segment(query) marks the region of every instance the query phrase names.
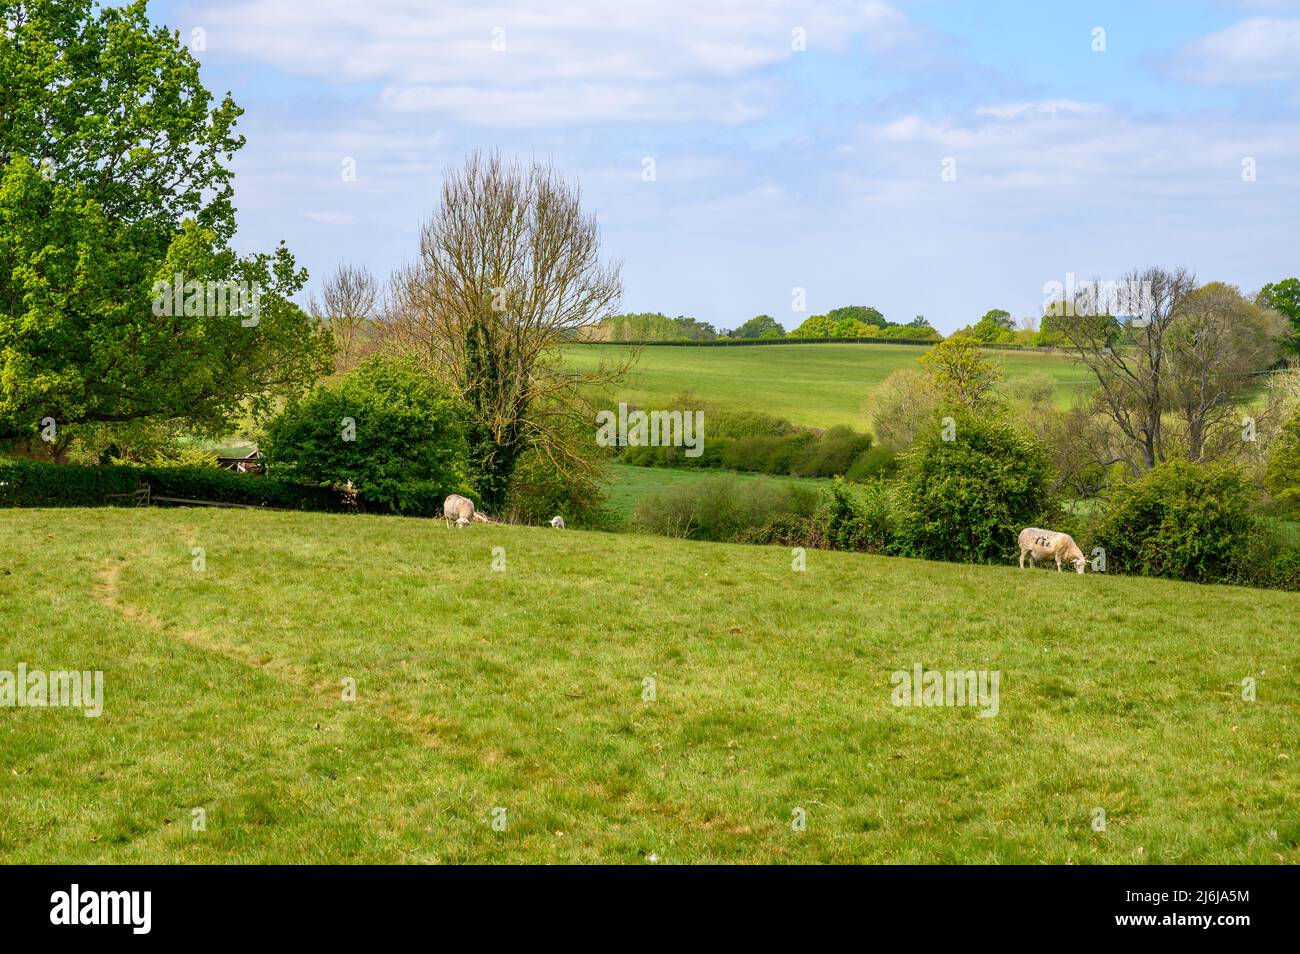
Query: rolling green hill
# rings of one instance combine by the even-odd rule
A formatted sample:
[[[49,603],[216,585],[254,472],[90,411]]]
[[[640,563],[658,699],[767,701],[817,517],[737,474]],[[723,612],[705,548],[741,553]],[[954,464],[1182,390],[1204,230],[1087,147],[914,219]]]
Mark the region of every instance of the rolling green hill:
[[[869,430],[866,408],[870,390],[897,368],[914,367],[925,346],[873,344],[811,344],[743,347],[644,347],[626,385],[615,397],[647,407],[668,407],[678,395],[689,392],[708,400],[780,416],[802,425],[825,427],[841,424]],[[1065,356],[1050,353],[989,350],[988,356],[1003,368],[1008,380],[1035,372],[1047,373],[1057,381],[1057,401],[1067,403],[1075,389],[1088,386],[1087,373]],[[614,345],[568,345],[565,350],[566,361],[579,368],[594,368],[600,361],[617,362],[626,356],[628,348]]]
[[[1300,594],[810,551],[805,572],[792,572],[789,550],[497,525],[455,530],[431,520],[243,511],[103,509],[7,511],[0,543],[0,669],[103,670],[103,714],[97,719],[63,708],[0,708],[0,862],[617,862],[966,862],[1300,862],[1297,813],[1300,653],[1290,624],[1300,613]],[[913,668],[999,672],[998,709],[894,706],[891,674]],[[1242,701],[1243,678],[1257,678],[1258,701]]]

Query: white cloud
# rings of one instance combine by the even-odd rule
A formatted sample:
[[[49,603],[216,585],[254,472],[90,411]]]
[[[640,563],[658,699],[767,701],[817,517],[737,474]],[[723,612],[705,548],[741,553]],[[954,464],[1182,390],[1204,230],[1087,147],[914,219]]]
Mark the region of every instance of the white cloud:
[[[1205,36],[1184,46],[1173,58],[1170,71],[1178,80],[1203,86],[1243,86],[1258,83],[1300,79],[1300,19],[1254,17],[1239,22],[1228,28]]]
[[[1057,118],[1057,116],[1095,114],[1108,111],[1109,107],[1101,104],[1079,102],[1068,100],[1048,100],[1044,101],[1011,103],[987,106],[977,110],[977,115],[993,117],[999,119],[1015,119],[1037,117]]]
[[[1057,217],[1091,219],[1090,232],[1109,215],[1125,226],[1143,230],[1172,221],[1197,231],[1210,222],[1279,223],[1300,214],[1300,179],[1286,159],[1300,148],[1300,129],[1282,119],[1247,120],[1210,112],[1168,116],[1137,115],[1091,104],[1046,102],[980,107],[968,113],[928,119],[913,115],[861,127],[836,157],[843,193],[861,206],[940,214],[948,231],[992,221],[1039,224]],[[1241,178],[1242,160],[1248,156],[1258,161],[1259,180],[1248,183]],[[943,159],[955,160],[956,181],[942,179]]]
[[[299,0],[236,0],[201,6],[195,17],[207,30],[212,57],[253,58],[292,75],[339,85],[375,84],[382,90],[381,109],[440,113],[501,126],[637,120],[746,122],[774,107],[771,70],[799,55],[792,42],[794,31],[801,29],[809,52],[845,52],[862,47],[874,54],[923,45],[928,34],[886,3],[843,0],[626,0],[612,4],[590,0],[526,7],[500,0],[451,0],[434,4],[417,0],[318,0],[307,9]]]

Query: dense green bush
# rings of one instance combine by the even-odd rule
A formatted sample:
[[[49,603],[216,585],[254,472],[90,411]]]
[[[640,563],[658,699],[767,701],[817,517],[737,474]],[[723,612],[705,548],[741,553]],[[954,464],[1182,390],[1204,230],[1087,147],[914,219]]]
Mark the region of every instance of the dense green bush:
[[[268,426],[263,448],[269,475],[324,485],[340,485],[350,481],[364,500],[401,513],[425,513],[425,497],[467,492],[465,476],[466,449],[464,409],[460,401],[434,382],[426,371],[411,363],[377,356],[364,361],[338,383],[319,388],[302,400],[289,404]]]
[[[922,558],[966,562],[1004,562],[1015,555],[1017,535],[1025,526],[1032,525],[1048,510],[1048,463],[1043,445],[1002,420],[965,411],[953,413],[955,427],[947,434],[940,424],[923,431],[905,460],[898,488],[897,545],[901,553]]]
[[[723,467],[722,454],[731,442],[723,438],[708,438],[702,444],[699,456],[687,457],[684,448],[645,445],[629,446],[623,449],[623,461],[636,466],[657,467],[683,467],[713,469]]]
[[[345,498],[339,491],[326,487],[267,477],[240,474],[219,468],[182,466],[148,467],[119,467],[136,473],[140,479],[149,482],[152,496],[177,498],[301,510],[332,511],[348,509]]]
[[[860,487],[851,487],[837,478],[826,492],[813,523],[817,544],[832,549],[885,553],[891,549],[895,533],[891,492],[888,484],[880,482]]]
[[[1055,379],[1045,372],[1035,371],[1021,377],[1012,379],[1006,386],[1007,391],[1012,398],[1033,405],[1047,405],[1053,401],[1056,389]]]
[[[899,467],[898,454],[890,448],[882,446],[870,447],[867,452],[857,456],[844,475],[846,480],[857,483],[865,483],[894,477]]]
[[[693,539],[719,541],[740,541],[751,539],[754,533],[775,521],[791,518],[810,519],[817,506],[819,493],[805,488],[781,485],[763,480],[740,481],[731,476],[720,475],[706,477],[669,487],[641,501],[637,506],[634,520],[639,527],[653,533]]]
[[[1105,549],[1108,571],[1206,582],[1227,582],[1237,577],[1242,556],[1249,548],[1253,526],[1250,511],[1254,493],[1248,478],[1238,469],[1194,464],[1177,459],[1158,465],[1140,481],[1117,488],[1098,527],[1095,543]]]
[[[1300,591],[1300,535],[1293,524],[1266,518],[1254,518],[1245,544],[1237,554],[1232,581],[1243,585]]]
[[[794,461],[790,472],[796,476],[815,477],[830,477],[846,475],[857,461],[871,450],[872,442],[870,436],[856,432],[848,426],[837,426],[830,429],[803,447],[801,452]]]
[[[805,431],[794,435],[782,436],[757,435],[731,440],[723,446],[721,454],[722,466],[728,469],[773,474],[789,474],[794,462],[803,452],[806,446],[814,438],[811,433]]]
[[[705,414],[706,433],[712,438],[736,438],[763,435],[783,436],[795,433],[800,429],[789,420],[760,412],[745,409],[704,405],[703,409]],[[692,407],[696,405],[681,403],[681,407]]]

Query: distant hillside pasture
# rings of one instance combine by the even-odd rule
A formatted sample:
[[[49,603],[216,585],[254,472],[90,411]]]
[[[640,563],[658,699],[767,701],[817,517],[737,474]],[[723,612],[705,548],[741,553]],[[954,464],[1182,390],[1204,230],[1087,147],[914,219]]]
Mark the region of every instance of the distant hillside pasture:
[[[918,368],[917,359],[927,350],[925,346],[874,344],[795,344],[754,347],[706,347],[644,346],[625,387],[616,398],[649,408],[669,406],[681,393],[692,392],[704,399],[782,417],[801,425],[824,427],[846,424],[865,431],[869,426],[867,393],[895,369]],[[1047,373],[1056,383],[1056,403],[1067,405],[1075,392],[1090,385],[1085,370],[1061,354],[990,350],[987,355],[1003,369],[1008,381],[1036,373]],[[617,345],[568,345],[564,359],[579,370],[625,357],[628,349]]]
[[[134,508],[10,511],[0,551],[0,669],[104,671],[102,716],[57,708],[0,708],[0,863],[459,863],[1297,863],[1300,826],[1296,814],[1300,594],[809,551],[805,572],[792,572],[790,549],[687,542],[658,537],[495,525],[447,530],[440,521],[392,517]],[[1000,672],[996,717],[973,707],[896,706],[893,673],[925,670]],[[1242,700],[1242,679],[1257,680],[1256,701]],[[206,569],[193,569],[193,547],[205,548]],[[192,830],[195,808],[204,809],[206,831]]]

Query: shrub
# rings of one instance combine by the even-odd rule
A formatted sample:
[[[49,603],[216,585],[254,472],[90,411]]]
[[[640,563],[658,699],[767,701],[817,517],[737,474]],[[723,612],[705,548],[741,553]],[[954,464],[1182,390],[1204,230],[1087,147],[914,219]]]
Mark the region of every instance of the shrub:
[[[738,541],[752,538],[753,534],[776,520],[787,518],[809,519],[817,508],[818,493],[804,488],[785,486],[762,480],[739,481],[735,477],[718,475],[705,477],[670,487],[642,500],[636,508],[634,521],[645,530],[670,536],[713,541]]]
[[[219,468],[184,466],[142,467],[123,466],[114,468],[134,474],[135,478],[149,483],[152,496],[188,499],[299,510],[334,511],[349,509],[343,495],[335,489],[281,479],[241,474]]]
[[[1036,371],[1022,377],[1013,379],[1007,384],[1007,389],[1012,398],[1034,405],[1050,404],[1054,398],[1056,386],[1055,380],[1048,373]]]
[[[1282,505],[1288,507],[1300,507],[1300,410],[1289,418],[1282,428],[1270,453],[1265,478],[1269,490]]]
[[[684,448],[642,445],[625,447],[623,451],[623,462],[638,466],[713,468],[722,467],[722,455],[731,442],[725,439],[709,438],[704,442],[699,455],[694,457],[686,456]]]
[[[1220,582],[1234,579],[1241,553],[1248,550],[1252,527],[1250,512],[1254,492],[1246,476],[1238,469],[1194,464],[1180,459],[1159,464],[1140,481],[1117,488],[1098,528],[1096,543],[1106,550],[1108,571],[1207,582]]]
[[[872,442],[868,435],[855,432],[852,428],[841,425],[830,429],[816,439],[807,443],[793,461],[789,472],[795,476],[814,477],[832,477],[846,475],[857,458],[870,450]]]
[[[1002,562],[1015,555],[1018,530],[1035,522],[1048,509],[1048,466],[1044,447],[1034,439],[1019,432],[1003,420],[956,411],[953,440],[944,440],[943,430],[937,426],[922,434],[905,461],[898,491],[898,547],[904,554],[923,558],[967,562]]]
[[[784,436],[795,433],[798,429],[793,423],[786,419],[754,411],[721,407],[713,408],[704,406],[707,439],[720,438],[734,438],[764,435]],[[683,403],[681,407],[693,407],[694,405]]]
[[[598,482],[584,475],[563,473],[546,454],[536,449],[529,449],[522,454],[513,474],[505,505],[505,516],[510,522],[545,523],[557,514],[563,516],[567,525],[607,528],[611,527],[611,517],[605,510],[605,496]]]
[[[463,405],[419,367],[407,361],[376,357],[365,360],[336,384],[320,388],[289,406],[268,425],[263,449],[269,475],[318,484],[340,485],[350,480],[363,499],[394,511],[413,514],[425,511],[424,497],[467,492],[465,478],[466,444]],[[348,421],[354,433],[344,435]]]
[[[987,410],[995,408],[997,404],[995,389],[1002,379],[1001,369],[986,358],[978,340],[968,335],[955,334],[927,350],[919,360],[930,376],[933,385],[945,403],[969,409]]]
[[[893,543],[894,533],[892,503],[889,486],[882,482],[852,489],[837,478],[826,492],[821,505],[813,521],[818,543],[832,549],[862,551],[877,553],[887,552]]]
[[[883,447],[873,447],[857,457],[844,475],[846,480],[858,483],[866,483],[876,480],[892,478],[896,474],[899,464],[898,456],[891,448]]]
[[[803,513],[779,513],[770,517],[761,525],[741,532],[736,542],[758,545],[772,545],[813,547],[822,546],[814,528],[812,518]]]
[[[763,473],[786,474],[804,445],[813,438],[811,432],[802,432],[796,435],[782,436],[756,435],[729,440],[723,447],[721,453],[722,466],[728,469]]]
[[[752,427],[759,432],[727,437],[710,435],[705,440],[698,457],[687,457],[682,447],[626,446],[622,451],[622,461],[637,466],[717,468],[782,476],[827,477],[844,476],[857,460],[871,451],[872,443],[870,436],[841,425],[822,433],[807,429],[797,429],[785,422],[792,429],[787,432],[780,425],[780,419],[755,414],[752,422],[778,422],[770,426]],[[752,430],[747,424],[737,430]]]
[[[1294,524],[1287,524],[1276,520],[1255,518],[1245,544],[1238,552],[1232,581],[1243,585],[1300,591],[1300,540]]]

